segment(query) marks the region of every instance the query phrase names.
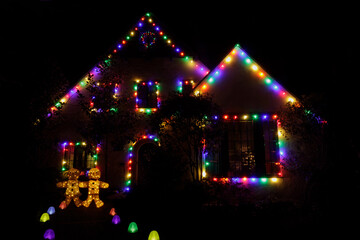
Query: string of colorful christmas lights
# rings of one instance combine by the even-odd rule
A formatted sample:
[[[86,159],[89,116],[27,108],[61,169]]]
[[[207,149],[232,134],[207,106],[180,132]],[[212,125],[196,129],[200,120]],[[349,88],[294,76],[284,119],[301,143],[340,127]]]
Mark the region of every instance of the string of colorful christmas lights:
[[[194,60],[191,56],[186,55],[184,51],[177,45],[169,37],[159,25],[155,23],[150,13],[146,13],[130,31],[126,36],[115,44],[111,52],[107,56],[107,58],[103,61],[110,64],[112,56],[125,47],[129,41],[133,39],[137,35],[141,34],[140,30],[147,24],[152,27],[154,31],[157,35],[152,35],[152,37],[163,39],[167,44],[170,47],[177,53],[178,57],[184,59],[184,62],[188,65],[195,68],[200,75],[204,77],[210,72],[208,68],[199,61]],[[69,92],[51,107],[49,112],[48,117],[52,116],[52,114],[63,107],[78,91],[82,91],[88,84],[88,74],[86,74]],[[92,76],[96,78],[99,72],[98,64],[94,68],[89,71]],[[145,113],[148,109],[144,109]],[[115,94],[119,94],[117,91]]]
[[[228,120],[266,120],[272,119],[274,120],[278,119],[278,115],[276,114],[224,114],[221,119]],[[216,115],[212,117],[216,120],[220,117]]]
[[[156,111],[160,106],[159,87],[159,83],[156,81],[141,81],[138,79],[134,82],[136,82],[136,84],[134,87],[135,93],[134,91],[134,96],[136,99],[136,104],[135,109],[137,112],[146,113],[148,114]],[[148,108],[143,108],[139,107],[138,102],[139,104],[138,91],[138,84],[141,84],[148,87],[155,86],[156,90],[156,97],[157,105],[156,107]]]
[[[260,184],[275,183],[279,183],[281,178],[275,177],[259,177],[261,178],[255,177],[246,177],[238,178],[240,177],[230,178],[217,178],[215,177],[211,179],[212,181],[222,183],[232,183],[255,184]]]
[[[237,121],[276,121],[277,128],[278,132],[278,140],[277,144],[279,148],[279,162],[274,163],[279,166],[279,172],[276,173],[277,177],[283,177],[282,166],[281,164],[284,160],[286,149],[286,142],[283,134],[284,130],[281,127],[281,122],[277,114],[271,114],[267,113],[261,114],[256,114],[240,114],[236,115],[232,114],[225,114],[221,117],[217,115],[211,116],[215,120],[221,120],[226,122]],[[202,170],[202,174],[203,178],[208,177],[207,168],[211,164],[206,158],[205,145],[202,156],[203,167]],[[269,177],[264,177],[260,178],[254,177],[244,176],[242,181],[247,181],[247,179],[252,179],[251,182],[254,183],[266,183],[268,178]],[[217,181],[225,183],[226,182],[239,182],[238,177],[230,178],[221,178],[223,177],[218,178],[214,177],[212,181]],[[277,182],[276,180],[272,180],[272,182]],[[274,175],[271,179],[275,179]],[[262,181],[258,181],[259,178]],[[223,179],[227,179],[226,181]]]
[[[284,89],[251,58],[248,55],[238,44],[234,48],[214,70],[209,75],[209,70],[199,62],[194,61],[190,56],[188,56],[176,45],[173,42],[155,22],[148,12],[146,15],[142,17],[126,37],[115,44],[112,54],[108,54],[107,58],[108,62],[112,57],[112,55],[124,48],[131,39],[140,33],[139,29],[145,26],[145,24],[150,24],[158,35],[152,36],[163,40],[177,53],[179,57],[183,58],[185,62],[199,70],[200,73],[205,77],[194,90],[195,95],[206,92],[221,75],[221,71],[225,70],[227,65],[232,63],[235,57],[239,58],[241,63],[246,66],[267,86],[280,96],[285,99],[286,102],[296,102],[295,98],[288,92]],[[80,80],[78,84],[74,87],[52,107],[49,115],[63,106],[78,91],[80,91],[87,86],[88,75]],[[260,119],[265,120],[270,118],[277,119],[277,114],[249,114],[231,115],[227,114],[222,116],[222,120],[256,120]],[[278,120],[280,161],[281,162],[285,153],[284,151],[285,147],[283,134],[281,134],[282,130]],[[131,183],[131,167],[132,159],[128,158],[128,171],[125,191],[128,190]],[[135,109],[140,112],[150,113],[156,111],[158,108],[140,108],[136,107]],[[91,75],[95,77],[99,72],[96,66],[90,72]],[[114,91],[114,95],[119,95],[119,86],[117,86]],[[182,82],[177,89],[181,91]],[[62,151],[66,151],[65,144]],[[137,92],[135,88],[135,97],[137,96]],[[214,118],[221,118],[218,116],[214,116]],[[277,175],[282,176],[281,172]],[[132,154],[129,149],[129,155]],[[158,105],[160,102],[158,97],[158,99]],[[159,95],[158,90],[156,95]],[[206,171],[204,175],[206,176]]]
[[[212,71],[195,87],[194,91],[195,95],[199,95],[199,94],[207,92],[211,86],[213,86],[217,79],[222,75],[221,73],[225,70],[228,65],[233,63],[235,58],[240,59],[239,63],[251,70],[258,78],[260,80],[267,86],[273,90],[279,96],[286,100],[284,102],[292,102],[292,103],[296,101],[294,97],[279,84],[267,73],[242,49],[241,49],[239,44],[236,44],[232,50],[220,63],[216,68]]]
[[[66,141],[61,144],[62,148],[62,165],[61,170],[64,171],[65,171],[71,168],[72,166],[69,165],[69,159],[74,158],[74,152],[75,146],[79,146],[86,147],[88,143],[84,142],[70,142]],[[91,155],[91,159],[89,159],[89,161],[93,161],[93,167],[96,167],[97,165],[98,159],[98,155],[100,151],[100,144],[98,144],[94,150],[94,154]]]
[[[157,144],[159,144],[159,139],[154,135],[144,135],[138,139],[129,145],[131,146],[128,148],[128,152],[127,159],[128,159],[127,164],[125,182],[125,186],[124,190],[125,192],[129,192],[130,190],[132,174],[134,160],[135,154],[133,151],[134,150],[134,146],[142,140],[149,140],[153,141]]]

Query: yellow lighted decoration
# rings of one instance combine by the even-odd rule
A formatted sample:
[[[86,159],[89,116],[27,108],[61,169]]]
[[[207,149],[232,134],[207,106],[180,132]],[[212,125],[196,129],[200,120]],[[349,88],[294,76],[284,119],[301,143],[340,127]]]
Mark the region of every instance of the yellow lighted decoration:
[[[88,187],[88,198],[84,201],[83,201],[82,205],[86,207],[90,207],[89,206],[94,199],[97,208],[99,208],[104,205],[104,202],[99,198],[99,194],[100,188],[108,188],[109,184],[105,182],[100,181],[99,179],[101,175],[100,169],[94,168],[90,169],[90,170],[88,175],[90,180],[87,182],[82,182],[80,186],[83,187]]]
[[[47,213],[43,213],[40,218],[40,222],[46,222],[50,220],[49,214]]]
[[[157,231],[153,230],[154,231],[151,231],[149,235],[148,240],[160,240],[160,239],[159,235]]]
[[[64,171],[64,176],[68,179],[67,181],[59,182],[57,183],[57,187],[62,188],[66,188],[65,195],[65,199],[61,204],[61,209],[62,209],[66,208],[70,203],[72,199],[77,207],[81,206],[81,201],[79,198],[81,194],[79,188],[79,183],[78,179],[80,175],[80,171],[74,168],[71,168],[71,169],[65,172]]]

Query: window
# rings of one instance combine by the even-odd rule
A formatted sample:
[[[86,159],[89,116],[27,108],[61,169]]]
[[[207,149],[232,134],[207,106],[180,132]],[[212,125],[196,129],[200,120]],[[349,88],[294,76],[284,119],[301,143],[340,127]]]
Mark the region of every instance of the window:
[[[255,140],[253,132],[254,132],[254,124],[250,121],[243,121],[230,124],[226,124],[227,136],[227,143],[226,143],[228,151],[228,170],[232,176],[250,175],[255,172]]]
[[[205,158],[208,163],[207,171],[210,176],[223,177],[253,177],[273,176],[278,174],[280,170],[280,160],[278,140],[277,123],[276,119],[270,118],[267,116],[264,118],[257,115],[251,115],[255,117],[245,115],[242,117],[224,115],[224,126],[225,130],[220,145],[220,151],[215,154],[210,154]]]
[[[144,112],[149,113],[156,111],[160,104],[159,93],[159,85],[157,81],[137,81],[137,85],[135,86],[136,106],[136,110],[140,112]]]
[[[184,95],[184,96],[188,96],[192,93],[193,89],[194,81],[192,80],[182,80],[178,82],[180,83],[179,84],[178,91]]]
[[[76,168],[80,170],[90,169],[96,167],[98,159],[98,154],[100,150],[100,146],[99,145],[95,147],[91,145],[86,144],[86,142],[63,142],[62,145],[62,172],[71,168]]]

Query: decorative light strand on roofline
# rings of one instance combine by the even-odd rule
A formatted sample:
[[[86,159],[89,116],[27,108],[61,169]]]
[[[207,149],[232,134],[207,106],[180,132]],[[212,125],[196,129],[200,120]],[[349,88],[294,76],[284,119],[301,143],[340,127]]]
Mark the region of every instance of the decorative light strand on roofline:
[[[283,98],[288,102],[293,102],[297,100],[284,89],[251,58],[248,55],[243,49],[241,49],[239,44],[236,44],[232,51],[226,56],[223,60],[203,81],[195,90],[195,95],[208,91],[209,87],[215,83],[218,78],[221,78],[222,73],[226,68],[230,64],[232,64],[235,57],[240,58],[242,64],[254,74],[258,77],[259,80],[263,82],[265,86],[267,86],[279,96]]]
[[[118,53],[123,47],[127,45],[130,40],[138,34],[139,34],[141,29],[145,27],[147,23],[157,34],[150,36],[154,37],[158,37],[164,40],[167,45],[173,49],[174,53],[176,53],[179,57],[184,59],[191,66],[195,67],[200,74],[204,77],[209,73],[209,69],[204,65],[199,62],[194,61],[190,56],[186,55],[184,51],[170,39],[170,38],[158,24],[152,18],[150,13],[146,13],[138,22],[135,26],[126,37],[119,41],[116,45],[112,51],[112,53]],[[145,45],[149,48],[150,43]],[[151,45],[154,44],[152,40]]]
[[[186,55],[184,51],[170,39],[168,35],[162,30],[158,24],[156,24],[150,13],[146,13],[130,31],[126,36],[115,44],[114,47],[108,55],[104,62],[109,64],[113,54],[115,54],[124,48],[133,37],[135,37],[141,28],[145,27],[145,24],[149,24],[154,30],[158,35],[158,36],[166,42],[168,46],[172,48],[176,54],[186,62],[189,66],[194,67],[199,74],[203,77],[209,73],[209,69],[204,65],[198,61],[193,60],[190,56]],[[51,107],[47,117],[51,117],[53,113],[61,109],[64,104],[78,91],[80,91],[88,85],[87,76],[84,76],[79,82],[76,86],[72,89],[62,98]],[[99,73],[99,69],[98,69],[97,65],[89,72],[94,76]],[[153,109],[149,109],[145,108],[147,109],[143,109],[144,112],[153,111]]]

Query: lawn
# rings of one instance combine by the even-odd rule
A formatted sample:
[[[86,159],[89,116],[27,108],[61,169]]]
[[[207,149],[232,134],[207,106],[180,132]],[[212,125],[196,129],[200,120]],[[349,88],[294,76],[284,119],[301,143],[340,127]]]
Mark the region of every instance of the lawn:
[[[103,207],[97,209],[93,202],[88,208],[82,207],[76,208],[73,202],[64,211],[58,208],[61,199],[53,204],[56,210],[55,214],[50,216],[50,220],[44,223],[39,222],[39,236],[42,240],[44,232],[49,228],[54,230],[56,239],[64,239],[68,240],[77,239],[148,239],[149,234],[152,230],[156,230],[162,240],[167,239],[242,239],[246,237],[250,239],[264,237],[272,239],[282,238],[290,235],[308,237],[309,234],[323,236],[327,234],[336,223],[327,218],[327,214],[314,207],[297,206],[291,201],[257,200],[253,202],[238,200],[235,205],[224,201],[204,201],[200,192],[194,189],[180,193],[168,193],[145,190],[135,191],[125,197],[119,194],[109,193],[101,196],[105,203]],[[112,223],[110,211],[113,207],[120,218],[120,222],[116,225]],[[128,233],[129,222],[136,222],[138,229],[137,233]],[[39,211],[39,219],[42,212]],[[47,211],[45,206],[43,212]]]

